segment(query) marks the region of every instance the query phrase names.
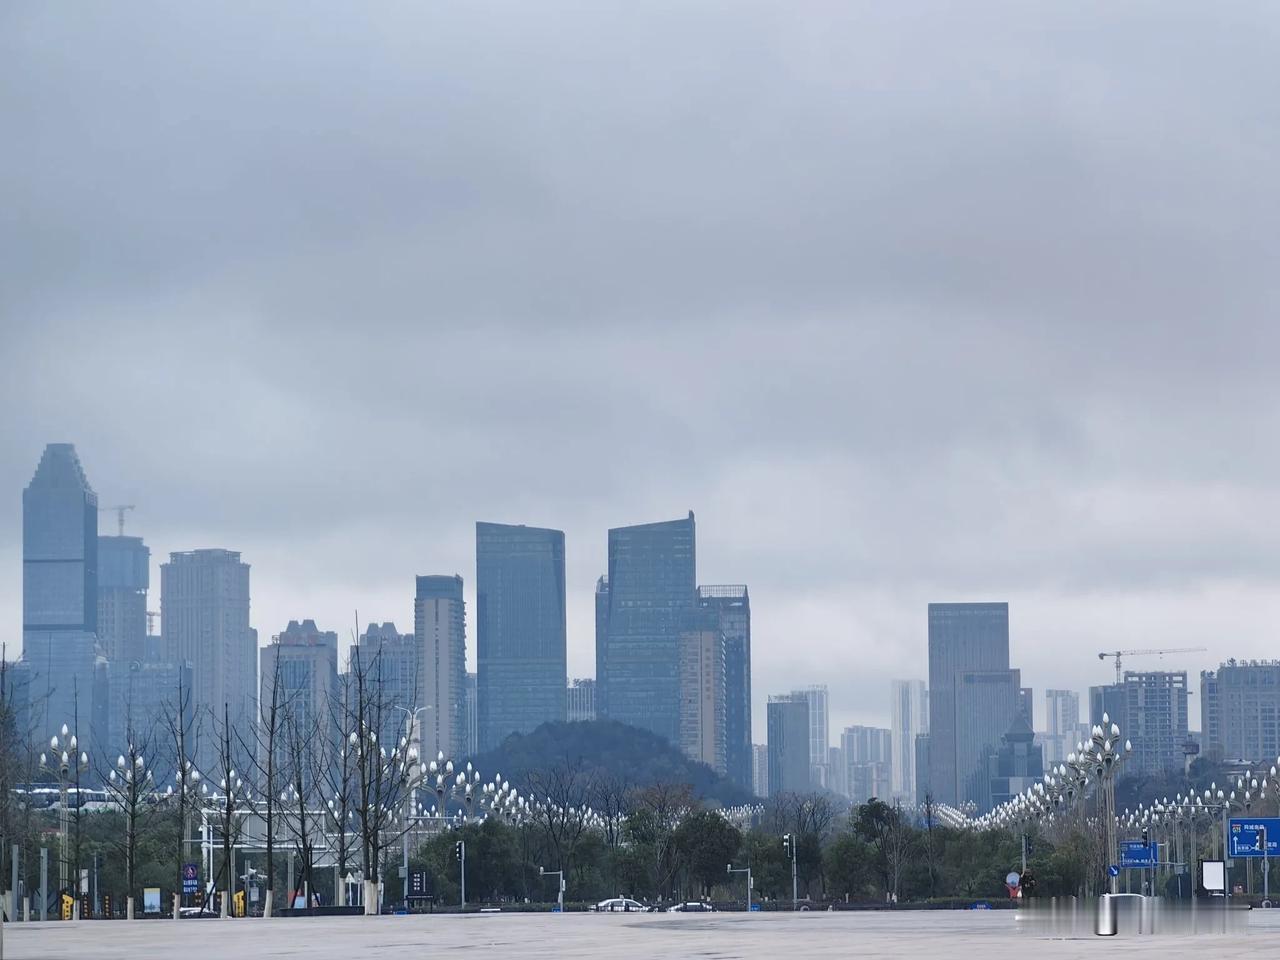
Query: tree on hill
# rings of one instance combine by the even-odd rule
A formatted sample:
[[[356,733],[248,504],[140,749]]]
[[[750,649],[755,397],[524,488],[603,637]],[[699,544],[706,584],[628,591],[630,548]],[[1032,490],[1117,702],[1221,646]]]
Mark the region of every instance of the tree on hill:
[[[584,780],[623,782],[642,788],[651,784],[687,784],[695,798],[728,806],[750,802],[753,798],[750,792],[739,787],[704,764],[691,760],[665,739],[651,732],[614,721],[601,720],[569,723],[547,723],[527,734],[513,734],[495,749],[472,758],[474,766],[486,774],[499,771],[512,783],[526,783],[530,775],[560,767],[571,766]]]

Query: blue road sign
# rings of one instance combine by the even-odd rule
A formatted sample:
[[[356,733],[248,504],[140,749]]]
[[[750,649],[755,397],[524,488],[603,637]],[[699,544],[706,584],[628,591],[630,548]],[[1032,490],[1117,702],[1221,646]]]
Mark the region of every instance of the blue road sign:
[[[1254,817],[1252,818],[1232,818],[1229,822],[1229,856],[1233,858],[1262,858],[1266,856],[1272,857],[1280,855],[1280,817]],[[1265,836],[1266,850],[1263,849],[1263,840]]]
[[[183,864],[182,877],[184,894],[195,894],[199,888],[199,871],[198,864],[191,863]]]
[[[1109,876],[1113,878],[1118,877],[1120,873],[1120,867],[1116,865],[1110,865],[1107,871]]]
[[[1146,868],[1153,867],[1157,864],[1156,847],[1140,840],[1135,841],[1123,841],[1120,845],[1120,866],[1126,868]]]

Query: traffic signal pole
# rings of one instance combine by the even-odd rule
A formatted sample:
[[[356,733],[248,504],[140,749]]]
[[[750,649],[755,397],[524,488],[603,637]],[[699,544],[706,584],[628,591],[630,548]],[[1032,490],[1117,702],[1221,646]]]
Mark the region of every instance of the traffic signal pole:
[[[460,904],[461,908],[465,909],[466,903],[466,847],[464,840],[460,840],[456,843],[455,852],[460,864]]]

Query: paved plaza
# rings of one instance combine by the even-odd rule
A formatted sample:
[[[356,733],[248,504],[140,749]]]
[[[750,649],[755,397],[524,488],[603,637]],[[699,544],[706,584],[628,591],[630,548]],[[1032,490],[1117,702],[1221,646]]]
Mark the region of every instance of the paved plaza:
[[[842,912],[689,915],[499,914],[253,920],[113,921],[8,925],[3,932],[5,960],[178,960],[282,958],[297,960],[356,960],[368,957],[415,960],[456,950],[451,956],[529,960],[544,958],[768,958],[925,958],[1034,956],[1038,959],[1151,955],[1173,958],[1275,953],[1280,946],[1280,913],[1250,917],[1246,932],[1227,937],[1053,938],[1036,936],[1010,911],[986,912],[899,911],[894,913]]]

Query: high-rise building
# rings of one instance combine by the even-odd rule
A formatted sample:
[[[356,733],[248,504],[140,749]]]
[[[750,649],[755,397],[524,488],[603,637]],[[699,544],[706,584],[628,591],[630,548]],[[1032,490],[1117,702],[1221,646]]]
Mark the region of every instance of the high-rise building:
[[[926,684],[920,680],[892,680],[891,685],[891,724],[892,754],[890,760],[892,795],[896,798],[910,803],[916,797],[916,757],[915,740],[917,736],[928,732],[928,704]]]
[[[678,653],[680,681],[679,718],[679,746],[690,758],[707,764],[718,773],[725,774],[725,639],[718,626],[718,618],[711,618],[715,625],[704,629],[685,630],[680,635]]]
[[[46,446],[32,479],[23,492],[23,668],[31,710],[30,724],[37,743],[45,741],[65,723],[78,728],[79,740],[88,746],[108,736],[106,728],[91,730],[94,717],[105,715],[106,705],[93,703],[98,647],[98,502],[72,444],[59,443]]]
[[[1074,751],[1080,729],[1080,697],[1075,691],[1050,689],[1045,692],[1046,718],[1046,732],[1042,740],[1044,763],[1055,764],[1065,761],[1068,754]]]
[[[934,603],[928,605],[929,703],[929,791],[936,802],[956,805],[970,798],[968,788],[985,769],[985,747],[998,742],[1008,728],[1010,717],[1006,716],[989,729],[975,729],[972,723],[966,723],[965,740],[960,737],[959,724],[964,720],[957,705],[957,687],[963,675],[991,671],[1009,671],[1009,636],[1008,603],[995,603]]]
[[[592,721],[596,719],[596,708],[595,703],[596,683],[594,679],[588,678],[570,680],[567,690],[567,698],[566,719],[570,722]]]
[[[415,639],[418,646],[422,696],[418,706],[429,708],[422,716],[422,754],[431,757],[442,751],[448,757],[460,757],[465,749],[465,731],[463,720],[466,675],[465,658],[465,611],[462,576],[418,576],[415,603]]]
[[[1121,718],[1125,718],[1127,713],[1127,693],[1124,683],[1095,686],[1089,688],[1089,727],[1104,725],[1104,716],[1115,722],[1119,722]]]
[[[258,651],[257,635],[250,625],[250,569],[238,552],[221,549],[201,549],[188,552],[171,552],[169,562],[161,565],[161,597],[163,661],[170,663],[190,663],[192,674],[192,698],[198,726],[203,726],[205,750],[199,761],[208,766],[215,737],[212,730],[226,718],[246,743],[256,716]]]
[[[1215,760],[1244,761],[1255,766],[1271,764],[1280,753],[1280,661],[1259,661],[1239,662],[1230,659],[1214,671],[1202,671],[1200,688],[1204,753]]]
[[[752,788],[751,646],[751,617],[748,591],[746,585],[711,585],[698,587],[699,606],[716,611],[725,647],[725,717],[726,773],[730,780],[744,788]]]
[[[810,779],[813,784],[826,787],[828,776],[827,763],[830,744],[829,725],[829,706],[828,689],[826,685],[813,685],[792,691],[791,696],[806,703],[808,711],[808,724]]]
[[[790,694],[770,697],[767,704],[768,756],[767,760],[769,795],[774,796],[786,793],[806,792],[811,788],[810,773],[809,730],[810,706],[806,699]]]
[[[478,674],[469,671],[466,675],[466,687],[464,701],[465,756],[473,756],[479,752],[478,699]]]
[[[423,709],[421,656],[420,647],[414,634],[401,634],[392,621],[380,624],[370,623],[358,639],[358,644],[350,650],[347,672],[339,679],[349,681],[352,674],[360,674],[378,690],[376,695],[366,695],[366,700],[371,701],[373,720],[379,727],[379,738],[383,743],[396,742],[411,727],[412,739],[419,747],[421,755],[429,760],[435,758],[435,752],[427,754],[423,748],[425,727],[429,724],[431,709]],[[357,694],[347,689],[348,707]],[[408,714],[415,715],[414,726],[410,727]]]
[[[1003,804],[1041,783],[1044,770],[1044,765],[1041,746],[1034,742],[1034,734],[1025,713],[1018,710],[998,749],[988,756],[988,789],[991,806],[997,806]]]
[[[171,782],[176,771],[169,734],[170,729],[195,730],[195,714],[190,693],[192,686],[191,669],[188,663],[177,664],[146,659],[112,662],[108,680],[108,740],[101,746],[119,755],[130,742],[143,743],[149,734],[153,746],[146,759],[157,783]]]
[[[140,537],[100,536],[98,540],[98,637],[103,654],[112,661],[132,661],[145,659],[147,630],[146,607],[149,578],[150,551]]]
[[[860,762],[848,764],[849,788],[849,797],[855,804],[863,804],[873,798],[888,799],[891,790],[889,764],[884,762]]]
[[[769,770],[769,750],[767,744],[752,744],[752,792],[757,797],[764,798],[770,795],[768,776]]]
[[[954,686],[956,744],[959,769],[967,771],[959,787],[961,801],[975,803],[979,810],[986,811],[992,807],[988,758],[998,750],[1016,715],[1023,718],[1020,671],[1015,669],[961,673]]]
[[[1133,751],[1125,765],[1125,773],[1159,776],[1183,768],[1184,750],[1189,740],[1188,715],[1188,688],[1186,671],[1124,671],[1124,685],[1126,696],[1125,720],[1119,722],[1122,736],[1133,743]]]
[[[598,609],[597,624],[604,627],[603,643],[597,641],[598,708],[603,716],[652,731],[675,743],[679,740],[679,635],[688,623],[696,602],[695,520],[692,511],[684,519],[611,529],[608,535],[608,577],[598,585],[597,602],[607,598],[602,617]]]
[[[827,786],[830,790],[838,795],[848,797],[850,794],[849,765],[843,748],[838,746],[829,747],[827,764],[828,778]]]
[[[916,771],[915,800],[917,804],[922,806],[933,802],[935,798],[931,785],[930,744],[930,737],[927,733],[917,735],[915,739],[915,767]]]
[[[527,733],[547,721],[564,721],[566,682],[565,543],[562,531],[480,522],[476,524],[476,561],[477,723],[480,750],[492,749],[513,732]]]
[[[338,638],[335,632],[320,630],[313,619],[293,620],[260,651],[260,694],[258,702],[259,727],[265,732],[270,726],[270,714],[274,706],[276,713],[276,747],[273,753],[282,772],[288,769],[289,752],[287,746],[294,730],[317,750],[341,735],[333,708],[338,702]],[[259,738],[259,763],[265,760],[266,736]]]

